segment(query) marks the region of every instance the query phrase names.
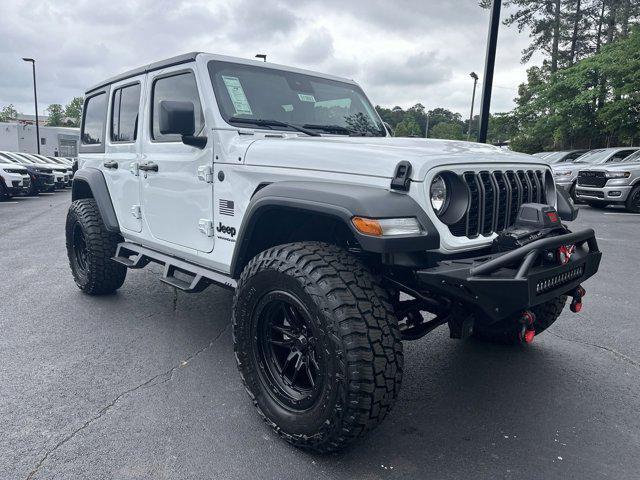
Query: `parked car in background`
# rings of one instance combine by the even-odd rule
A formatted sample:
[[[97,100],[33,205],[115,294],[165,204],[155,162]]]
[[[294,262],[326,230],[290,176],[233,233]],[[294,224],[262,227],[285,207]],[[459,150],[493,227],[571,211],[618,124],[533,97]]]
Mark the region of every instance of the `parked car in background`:
[[[532,156],[538,157],[539,158],[543,158],[549,155],[552,152],[540,152],[532,154]]]
[[[581,156],[590,150],[583,149],[581,150],[572,150],[564,151],[550,152],[543,157],[546,162],[550,164],[557,164],[573,162]]]
[[[580,200],[595,208],[604,208],[611,204],[618,205],[624,205],[627,211],[640,214],[640,150],[625,159],[623,163],[614,165],[597,167],[590,167],[579,171],[577,179],[576,196]]]
[[[19,194],[28,193],[31,185],[31,180],[28,172],[26,168],[12,163],[9,163],[2,159],[0,159],[0,200],[7,199]]]
[[[24,159],[16,154],[9,152],[0,152],[0,162],[23,166],[28,172],[31,179],[31,184],[28,193],[30,195],[36,195],[41,192],[53,191],[55,188],[55,175],[52,169],[47,166],[33,164],[32,162]]]
[[[55,164],[63,166],[67,168],[67,174],[69,179],[66,186],[70,187],[71,186],[74,174],[73,166],[72,162],[65,158],[59,157],[55,157],[47,156],[46,158]]]
[[[66,174],[66,179],[65,186],[70,186],[73,173],[71,166],[63,162],[55,160],[56,157],[51,157],[38,154],[28,154],[37,159],[41,160],[47,164],[51,165],[54,170],[57,171],[62,172]]]
[[[23,159],[27,162],[31,162],[32,164],[51,169],[55,176],[55,189],[63,189],[69,180],[66,167],[61,166],[49,163],[45,157],[39,158],[34,155],[20,152],[13,152],[15,156]]]
[[[616,148],[605,148],[592,150],[584,154],[571,163],[551,164],[556,184],[569,192],[574,201],[578,200],[575,194],[578,171],[590,165],[598,165],[621,162],[629,156],[640,149],[640,147],[620,147]]]

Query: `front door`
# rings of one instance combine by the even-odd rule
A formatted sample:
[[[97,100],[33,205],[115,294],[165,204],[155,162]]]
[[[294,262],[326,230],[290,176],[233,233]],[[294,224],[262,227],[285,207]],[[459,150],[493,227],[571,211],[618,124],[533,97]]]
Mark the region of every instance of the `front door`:
[[[211,167],[213,163],[213,146],[211,141],[202,149],[184,144],[179,135],[161,133],[159,126],[159,106],[162,101],[190,102],[194,105],[195,117],[195,135],[206,135],[204,114],[196,76],[193,69],[179,66],[148,74],[147,112],[149,121],[145,122],[145,133],[142,168],[140,174],[142,190],[142,217],[153,239],[171,243],[203,252],[212,252],[214,243],[212,220],[213,183],[199,177],[199,167]]]
[[[142,112],[144,85],[144,76],[117,83],[112,86],[109,93],[109,105],[107,119],[106,150],[108,154],[100,166],[108,186],[119,223],[121,229],[139,233],[142,228],[140,209],[140,189],[137,165],[141,160],[141,148],[139,138],[139,132],[142,119]],[[88,108],[91,108],[91,98],[88,103]]]

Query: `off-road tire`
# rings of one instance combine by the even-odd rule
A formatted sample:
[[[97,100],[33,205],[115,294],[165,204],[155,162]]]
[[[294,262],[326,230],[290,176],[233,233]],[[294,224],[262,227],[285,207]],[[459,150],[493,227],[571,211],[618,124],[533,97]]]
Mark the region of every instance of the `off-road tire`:
[[[233,332],[235,355],[243,383],[260,415],[281,437],[298,448],[324,453],[340,449],[378,425],[391,410],[399,392],[403,369],[403,352],[400,334],[387,292],[359,260],[341,248],[320,242],[301,242],[277,246],[260,253],[247,264],[239,279],[233,302]],[[259,316],[256,311],[261,300],[276,291],[288,291],[302,302],[320,331],[317,350],[323,353],[324,371],[319,375],[322,385],[314,404],[304,411],[287,409],[267,386],[255,353],[259,340],[251,334]]]
[[[628,212],[635,213],[640,213],[640,203],[638,200],[638,196],[640,196],[640,183],[633,188],[629,194],[625,203],[625,207]]]
[[[480,327],[481,323],[477,322],[474,328],[473,337],[486,341],[494,343],[516,345],[522,343],[521,332],[522,327],[519,321],[519,317],[513,316],[484,328]],[[561,296],[539,305],[531,309],[535,316],[535,321],[533,325],[536,335],[540,334],[555,322],[560,315],[566,303],[567,296]]]
[[[115,255],[117,244],[123,240],[119,234],[107,231],[94,199],[82,199],[72,202],[67,215],[66,224],[66,245],[69,262],[75,283],[84,292],[91,295],[99,295],[112,293],[122,286],[128,269],[110,259]],[[85,269],[80,268],[74,246],[74,232],[78,228],[84,237],[86,248]]]

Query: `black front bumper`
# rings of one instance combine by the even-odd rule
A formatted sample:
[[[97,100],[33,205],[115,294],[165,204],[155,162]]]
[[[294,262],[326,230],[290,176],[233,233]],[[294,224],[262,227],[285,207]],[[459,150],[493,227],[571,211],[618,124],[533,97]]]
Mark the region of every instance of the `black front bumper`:
[[[492,323],[560,296],[572,292],[579,285],[597,272],[601,257],[593,229],[541,239],[512,251],[467,259],[444,261],[433,268],[417,271],[416,275],[421,287],[460,303],[469,308],[482,312],[487,322]],[[561,246],[574,244],[576,249],[568,263],[561,265],[550,265],[543,262],[545,252],[557,250]]]

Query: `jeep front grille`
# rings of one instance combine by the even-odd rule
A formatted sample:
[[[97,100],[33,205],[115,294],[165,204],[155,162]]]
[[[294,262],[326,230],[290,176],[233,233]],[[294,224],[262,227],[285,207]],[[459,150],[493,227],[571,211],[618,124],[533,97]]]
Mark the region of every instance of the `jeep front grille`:
[[[469,196],[469,205],[466,212],[461,220],[449,226],[450,232],[457,237],[475,238],[481,235],[486,236],[503,231],[514,223],[520,207],[524,203],[546,203],[546,186],[544,170],[508,170],[504,171],[495,171],[465,172],[460,175],[467,188]]]

